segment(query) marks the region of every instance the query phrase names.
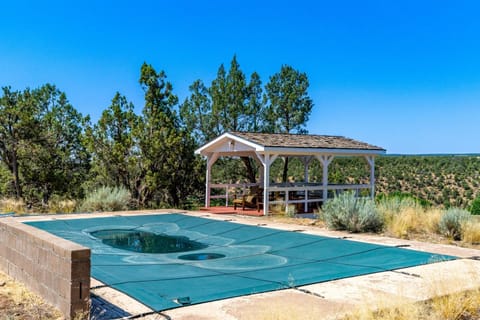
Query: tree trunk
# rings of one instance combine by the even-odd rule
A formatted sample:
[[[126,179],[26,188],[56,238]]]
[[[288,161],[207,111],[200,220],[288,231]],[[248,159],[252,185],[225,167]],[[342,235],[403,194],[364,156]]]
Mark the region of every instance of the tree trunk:
[[[252,183],[256,183],[255,171],[249,157],[241,157],[242,160],[246,168],[247,177],[250,182]]]
[[[18,161],[16,152],[15,148],[12,152],[12,168],[14,179],[14,185],[17,199],[21,199],[22,197],[22,191],[21,189],[19,176]]]
[[[288,168],[289,158],[287,157],[283,158],[285,159],[284,162],[284,166],[282,180],[284,183],[287,182],[288,176]]]

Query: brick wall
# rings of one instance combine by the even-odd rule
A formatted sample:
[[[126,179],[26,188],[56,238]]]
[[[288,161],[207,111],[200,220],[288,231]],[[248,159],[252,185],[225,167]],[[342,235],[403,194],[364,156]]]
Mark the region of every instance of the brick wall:
[[[84,247],[46,232],[24,224],[12,218],[1,218],[0,223],[0,269],[15,279],[22,282],[33,291],[40,295],[47,301],[56,307],[68,318],[73,318],[78,314],[84,313],[88,317],[90,296],[90,249]]]

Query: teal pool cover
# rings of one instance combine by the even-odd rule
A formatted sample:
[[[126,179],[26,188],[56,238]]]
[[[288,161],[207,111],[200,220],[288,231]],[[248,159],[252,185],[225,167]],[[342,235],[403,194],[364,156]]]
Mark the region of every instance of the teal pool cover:
[[[28,222],[28,224],[90,248],[92,252],[91,276],[111,287],[121,291],[157,311],[226,298],[282,289],[354,276],[362,275],[454,259],[454,257],[439,255],[396,247],[385,246],[274,229],[258,226],[252,226],[179,214],[152,214],[136,216],[121,216],[81,219]],[[167,246],[166,253],[142,253],[158,246]]]

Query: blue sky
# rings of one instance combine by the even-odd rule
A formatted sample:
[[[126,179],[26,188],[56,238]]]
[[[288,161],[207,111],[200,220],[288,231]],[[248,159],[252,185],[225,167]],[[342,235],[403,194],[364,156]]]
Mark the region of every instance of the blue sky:
[[[210,84],[221,62],[228,66],[235,53],[245,74],[258,71],[264,83],[285,63],[308,74],[310,82],[310,94],[315,104],[308,126],[309,133],[342,135],[385,147],[388,153],[480,153],[480,89],[480,1],[411,0],[393,1],[378,0],[296,1],[224,1],[162,1],[158,0],[116,1],[16,1],[2,2],[2,18],[0,22],[0,86],[10,86],[14,89],[34,88],[48,82],[65,92],[75,108],[97,120],[118,90],[134,103],[139,113],[143,105],[143,94],[138,82],[140,66],[144,61],[165,72],[182,102],[188,94],[188,87],[196,78]]]

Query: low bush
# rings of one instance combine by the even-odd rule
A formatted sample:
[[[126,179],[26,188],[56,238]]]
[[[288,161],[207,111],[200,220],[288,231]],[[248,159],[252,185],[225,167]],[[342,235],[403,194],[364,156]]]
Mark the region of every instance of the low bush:
[[[108,187],[104,186],[88,194],[80,207],[80,211],[86,212],[109,211],[117,211],[124,210],[128,209],[128,205],[131,199],[131,195],[125,188],[113,187]]]
[[[480,196],[478,196],[478,197],[474,199],[470,206],[469,210],[472,215],[480,215]]]
[[[462,227],[470,218],[470,213],[465,210],[457,208],[449,208],[443,215],[440,220],[439,225],[439,230],[441,234],[447,237],[451,238],[455,240],[461,240],[462,236]]]
[[[381,230],[383,223],[382,217],[378,212],[375,205],[375,202],[369,198],[357,198],[353,192],[346,192],[326,202],[323,208],[323,217],[328,227],[338,230],[347,230],[351,232],[366,232],[370,231],[375,232]]]

